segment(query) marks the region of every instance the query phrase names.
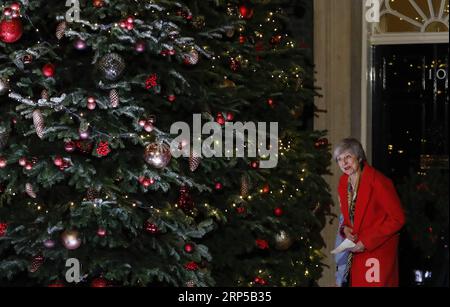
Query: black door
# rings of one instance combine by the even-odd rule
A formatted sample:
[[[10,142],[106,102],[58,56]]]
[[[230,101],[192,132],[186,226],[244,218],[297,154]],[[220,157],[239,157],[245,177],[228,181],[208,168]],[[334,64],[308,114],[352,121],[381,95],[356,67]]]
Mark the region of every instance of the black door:
[[[372,90],[372,115],[373,165],[389,177],[393,179],[398,188],[409,185],[413,188],[399,190],[401,199],[415,199],[410,195],[402,195],[406,193],[417,193],[415,186],[414,175],[423,178],[434,169],[448,182],[448,44],[427,44],[425,45],[390,45],[373,47],[374,68]],[[407,214],[406,226],[401,233],[400,248],[400,286],[431,285],[448,285],[448,207],[437,206],[438,202],[436,197],[443,199],[448,198],[448,191],[440,195],[434,195],[435,199],[425,204],[403,203]],[[437,241],[430,247],[439,246],[432,258],[426,254],[426,244],[418,244],[415,227],[424,227],[418,230],[419,234],[433,228],[429,223],[439,221],[445,230],[437,236]],[[429,239],[425,236],[420,236],[424,241]]]

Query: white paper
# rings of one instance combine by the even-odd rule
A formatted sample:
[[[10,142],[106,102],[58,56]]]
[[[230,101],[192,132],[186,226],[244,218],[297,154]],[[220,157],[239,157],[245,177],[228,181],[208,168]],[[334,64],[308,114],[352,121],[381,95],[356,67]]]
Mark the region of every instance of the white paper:
[[[349,249],[351,249],[357,245],[349,239],[345,239],[340,245],[333,250],[332,249],[331,254],[337,254],[345,251]]]

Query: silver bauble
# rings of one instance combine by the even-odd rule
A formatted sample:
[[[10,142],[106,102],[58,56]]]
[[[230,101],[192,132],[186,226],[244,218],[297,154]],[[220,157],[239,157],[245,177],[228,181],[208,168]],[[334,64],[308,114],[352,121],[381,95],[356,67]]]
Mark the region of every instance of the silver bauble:
[[[280,231],[279,233],[275,235],[275,248],[279,250],[286,250],[290,248],[293,243],[293,239],[284,231]]]
[[[4,95],[4,94],[8,93],[9,89],[9,82],[4,78],[0,77],[0,95]]]
[[[154,167],[159,169],[163,168],[168,165],[171,159],[171,155],[170,148],[167,144],[163,143],[151,143],[145,148],[144,157],[145,162]]]
[[[98,69],[100,72],[103,78],[108,79],[106,80],[114,81],[120,78],[124,71],[125,67],[125,62],[123,58],[119,55],[115,53],[111,53],[102,57],[97,64]]]
[[[67,230],[65,231],[64,231],[61,237],[62,238],[62,242],[65,248],[70,250],[74,250],[78,248],[81,244],[81,238],[80,240],[78,231],[74,230]]]

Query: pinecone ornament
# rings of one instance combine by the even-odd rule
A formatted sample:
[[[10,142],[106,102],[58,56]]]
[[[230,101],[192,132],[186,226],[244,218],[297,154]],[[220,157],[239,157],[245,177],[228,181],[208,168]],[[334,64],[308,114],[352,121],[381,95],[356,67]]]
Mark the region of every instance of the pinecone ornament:
[[[197,156],[199,157],[194,156],[193,153],[191,153],[189,159],[189,168],[191,172],[193,172],[197,169],[200,164],[201,160],[201,157]]]
[[[89,201],[93,201],[94,199],[98,198],[99,194],[96,190],[95,188],[88,188],[86,195],[86,197]]]
[[[26,194],[32,198],[36,198],[37,196],[37,195],[34,191],[33,187],[30,183],[26,183],[25,188],[25,190]]]
[[[2,126],[0,126],[0,150],[7,144],[9,137],[9,132],[7,128]]]
[[[38,109],[37,109],[33,111],[33,122],[35,127],[36,133],[38,136],[38,137],[42,139],[44,135],[44,120],[41,111]]]
[[[31,264],[29,268],[29,272],[33,273],[37,271],[42,265],[44,261],[44,258],[42,254],[38,254],[32,258]]]
[[[110,106],[114,108],[117,108],[119,105],[120,100],[119,97],[118,91],[116,89],[112,89],[109,94],[110,102]]]
[[[48,100],[49,98],[49,94],[47,90],[45,89],[43,89],[41,93],[41,98],[44,99]]]
[[[59,41],[64,35],[67,25],[68,24],[64,21],[63,21],[59,23],[56,29],[56,36]]]
[[[240,188],[241,196],[243,197],[247,197],[249,194],[249,181],[247,176],[243,175],[241,178],[241,190]]]

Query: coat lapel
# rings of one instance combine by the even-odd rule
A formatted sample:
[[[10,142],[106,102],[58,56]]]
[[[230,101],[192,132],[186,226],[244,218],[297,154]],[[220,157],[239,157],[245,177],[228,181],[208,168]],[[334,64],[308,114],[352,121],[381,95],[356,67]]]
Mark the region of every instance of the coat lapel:
[[[375,172],[373,168],[366,163],[361,176],[360,184],[356,202],[355,207],[354,233],[358,233],[362,221],[368,204],[372,193],[372,183],[374,176]]]

